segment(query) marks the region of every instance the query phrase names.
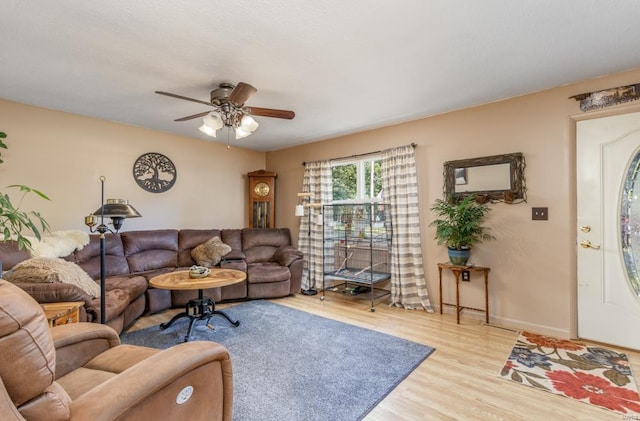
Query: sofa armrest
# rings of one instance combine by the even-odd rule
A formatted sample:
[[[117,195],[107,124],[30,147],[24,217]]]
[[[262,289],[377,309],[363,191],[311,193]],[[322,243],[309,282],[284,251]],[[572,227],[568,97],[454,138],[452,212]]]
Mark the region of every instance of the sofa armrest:
[[[292,263],[303,258],[303,253],[295,247],[291,246],[280,246],[275,252],[273,256],[272,261],[279,263],[281,266],[285,266],[289,267]]]
[[[95,323],[71,323],[51,328],[51,333],[56,351],[56,379],[61,377],[78,368],[83,366],[98,355],[107,350],[120,344],[120,340],[117,332],[108,326]]]
[[[92,297],[80,288],[74,285],[60,282],[55,282],[51,283],[16,283],[14,284],[25,291],[39,303],[72,302],[84,302],[86,307],[91,306]]]
[[[206,419],[230,421],[232,419],[233,391],[232,366],[228,350],[220,344],[202,341],[177,344],[144,360],[75,399],[70,406],[73,419],[84,420],[129,420],[148,419],[197,420]],[[181,404],[177,403],[178,394],[190,386],[193,388],[189,400]]]

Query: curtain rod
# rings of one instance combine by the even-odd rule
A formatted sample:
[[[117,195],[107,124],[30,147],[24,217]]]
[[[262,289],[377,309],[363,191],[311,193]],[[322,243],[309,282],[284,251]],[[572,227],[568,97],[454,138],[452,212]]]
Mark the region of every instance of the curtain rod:
[[[342,157],[329,159],[329,161],[333,161],[346,159],[357,158],[365,156],[377,154],[385,151],[383,150],[378,150],[378,151],[356,154],[349,156]],[[415,149],[417,146],[417,144],[412,142],[410,145],[411,146]],[[304,160],[302,163],[303,166],[307,164]]]

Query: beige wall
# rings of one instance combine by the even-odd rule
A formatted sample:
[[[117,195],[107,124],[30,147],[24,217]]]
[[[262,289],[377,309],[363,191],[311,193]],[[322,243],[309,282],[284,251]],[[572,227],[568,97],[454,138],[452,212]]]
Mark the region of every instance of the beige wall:
[[[105,191],[106,198],[127,198],[144,217],[125,221],[124,230],[167,228],[239,228],[247,225],[247,172],[265,167],[265,153],[217,144],[205,141],[117,123],[0,100],[0,130],[7,133],[8,150],[2,150],[3,163],[0,167],[0,185],[25,184],[42,191],[51,198],[50,202],[33,198],[25,201],[24,209],[36,209],[47,219],[53,230],[72,229],[85,229],[84,216],[100,207],[100,175],[106,176]],[[148,152],[159,152],[170,158],[177,168],[177,180],[173,187],[165,193],[149,193],[139,187],[133,178],[132,167],[137,157]]]
[[[640,69],[607,77],[398,125],[269,153],[266,159],[268,169],[278,173],[277,205],[277,225],[297,228],[298,220],[294,215],[297,191],[301,191],[303,170],[302,162],[335,158],[364,153],[411,143],[417,143],[416,153],[421,214],[421,236],[429,291],[433,305],[438,305],[438,273],[436,263],[447,261],[446,249],[433,240],[433,229],[427,226],[433,218],[428,209],[435,199],[442,197],[442,165],[446,161],[522,151],[526,159],[526,180],[528,191],[528,203],[513,205],[499,203],[494,205],[488,222],[498,240],[474,247],[471,262],[490,267],[490,312],[493,323],[567,337],[576,335],[576,238],[575,175],[575,119],[595,117],[599,112],[582,113],[571,95],[639,82]],[[480,278],[462,286],[464,304],[483,308],[483,294]],[[549,207],[549,221],[531,221],[531,207]],[[455,302],[453,282],[445,285],[445,302]],[[610,108],[608,112],[624,113],[639,108],[633,104]]]
[[[528,203],[516,205],[496,204],[488,222],[498,239],[475,248],[472,261],[492,268],[490,279],[491,322],[563,336],[574,336],[576,332],[575,119],[596,117],[598,112],[582,113],[570,95],[639,82],[640,69],[615,75],[469,109],[357,134],[265,154],[191,138],[0,100],[0,130],[8,133],[7,143],[10,149],[1,153],[5,163],[0,166],[0,185],[25,184],[42,190],[52,198],[50,202],[28,199],[24,209],[36,209],[46,217],[53,229],[84,229],[83,217],[100,205],[100,175],[107,176],[106,197],[128,198],[145,217],[126,221],[124,229],[240,227],[247,224],[247,172],[262,168],[277,172],[276,206],[277,226],[292,228],[297,235],[298,218],[293,215],[297,192],[301,190],[303,169],[302,162],[342,157],[413,143],[418,145],[416,150],[422,226],[421,235],[429,290],[433,304],[438,304],[438,283],[436,263],[447,260],[446,250],[432,239],[430,204],[442,194],[442,165],[444,161],[515,152],[525,153]],[[130,172],[135,159],[145,152],[160,152],[172,159],[178,170],[177,182],[169,192],[158,194],[148,193],[136,185]],[[468,306],[483,307],[481,283],[475,280],[463,286],[463,298]],[[531,221],[531,207],[549,206],[549,221]],[[637,111],[640,106],[632,103],[607,109],[608,114]],[[453,302],[451,284],[445,285],[445,301]]]

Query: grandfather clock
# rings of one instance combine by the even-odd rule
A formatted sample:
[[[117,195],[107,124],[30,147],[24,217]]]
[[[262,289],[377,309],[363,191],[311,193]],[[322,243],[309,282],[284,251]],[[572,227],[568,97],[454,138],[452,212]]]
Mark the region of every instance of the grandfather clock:
[[[275,180],[277,173],[265,170],[259,170],[248,173],[249,183],[249,227],[254,228],[275,228]]]

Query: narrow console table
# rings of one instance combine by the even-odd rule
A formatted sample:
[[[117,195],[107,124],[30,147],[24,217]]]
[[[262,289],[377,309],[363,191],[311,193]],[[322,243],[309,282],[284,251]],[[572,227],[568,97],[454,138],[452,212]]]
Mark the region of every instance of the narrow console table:
[[[485,320],[488,325],[489,321],[489,311],[488,288],[488,274],[491,268],[478,266],[465,266],[455,265],[448,263],[438,263],[439,277],[440,307],[440,314],[442,314],[444,305],[456,307],[457,324],[460,324],[460,313],[463,309],[467,309],[486,313],[485,314]],[[464,271],[473,272],[481,272],[484,274],[485,292],[485,308],[481,309],[470,307],[460,305],[460,294],[459,289],[460,279]],[[456,303],[443,303],[442,273],[443,268],[449,270],[454,274],[456,285]]]

